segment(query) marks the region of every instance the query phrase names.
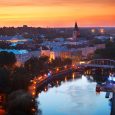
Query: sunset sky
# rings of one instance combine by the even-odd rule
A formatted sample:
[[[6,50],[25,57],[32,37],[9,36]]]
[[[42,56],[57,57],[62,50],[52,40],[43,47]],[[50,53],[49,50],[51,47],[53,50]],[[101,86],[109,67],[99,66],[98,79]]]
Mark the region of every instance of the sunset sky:
[[[25,25],[32,26],[51,27],[69,27],[74,25],[72,24],[76,21],[77,21],[79,26],[115,26],[115,0],[0,0],[0,26],[20,26]]]

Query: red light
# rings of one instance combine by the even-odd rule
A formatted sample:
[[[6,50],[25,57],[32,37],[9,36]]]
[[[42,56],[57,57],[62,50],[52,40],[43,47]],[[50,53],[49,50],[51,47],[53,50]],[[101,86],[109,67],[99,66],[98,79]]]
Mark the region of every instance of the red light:
[[[74,67],[76,65],[71,65]]]
[[[56,70],[58,73],[59,69],[59,68],[57,68]]]
[[[101,90],[100,87],[97,86],[96,88],[96,92],[98,92],[98,94]]]
[[[48,75],[44,74],[45,77],[48,77],[46,76]]]
[[[0,102],[2,102],[2,96],[0,96]]]

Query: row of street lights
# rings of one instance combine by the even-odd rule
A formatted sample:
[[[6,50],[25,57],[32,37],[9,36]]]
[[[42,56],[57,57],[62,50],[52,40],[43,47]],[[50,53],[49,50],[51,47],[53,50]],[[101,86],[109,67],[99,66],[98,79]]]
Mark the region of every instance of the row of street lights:
[[[70,68],[75,68],[75,65],[71,65],[71,67],[69,67],[66,65],[65,67],[64,65],[64,70],[62,70],[62,67],[57,67],[55,70],[55,71],[50,70],[48,73],[49,74],[45,74],[41,76],[35,77],[33,80],[29,81],[33,84],[29,87],[29,90],[33,97],[36,95],[36,85],[41,82],[48,78],[49,77],[53,75],[58,74],[58,72],[61,72]],[[66,79],[65,78],[65,80],[66,80]],[[45,88],[45,90],[46,90],[46,89]]]

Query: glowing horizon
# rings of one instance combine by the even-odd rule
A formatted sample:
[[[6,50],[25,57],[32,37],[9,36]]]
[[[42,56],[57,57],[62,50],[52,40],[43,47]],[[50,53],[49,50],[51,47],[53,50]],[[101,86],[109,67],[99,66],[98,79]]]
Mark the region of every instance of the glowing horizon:
[[[20,26],[25,25],[38,27],[72,27],[75,21],[77,21],[79,26],[115,26],[115,4],[115,0],[95,0],[97,1],[91,0],[62,0],[33,0],[9,0],[11,1],[5,0],[0,0],[0,27],[5,26]]]

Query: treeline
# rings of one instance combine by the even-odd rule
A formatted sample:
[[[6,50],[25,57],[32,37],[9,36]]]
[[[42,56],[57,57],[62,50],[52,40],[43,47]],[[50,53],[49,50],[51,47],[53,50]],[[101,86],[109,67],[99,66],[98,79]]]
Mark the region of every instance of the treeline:
[[[24,36],[26,38],[34,38],[38,37],[36,38],[41,37],[38,35],[45,35],[45,39],[46,38],[50,40],[56,38],[60,38],[60,37],[64,38],[68,38],[71,37],[73,32],[74,26],[69,28],[49,28],[33,27],[29,27],[26,25],[22,26],[24,27],[4,27],[0,28],[0,35],[6,36],[5,35],[9,36],[13,36],[18,34]],[[92,37],[94,37],[96,35],[101,35],[100,32],[100,28],[98,27],[92,27],[94,28],[87,27],[83,27],[81,28],[80,26],[80,36],[83,37],[87,38],[88,39],[92,39]],[[106,32],[105,33],[106,35],[114,33],[114,28],[104,28]],[[93,33],[92,34],[91,29],[95,29],[95,33]]]
[[[46,39],[50,39],[50,40],[55,38],[62,37],[64,38],[71,37],[72,33],[72,29],[60,28],[61,29],[57,28],[48,28],[34,27],[29,27],[25,25],[26,26],[20,27],[4,27],[0,28],[0,35],[6,36],[6,35],[8,36],[21,35],[26,38],[40,38],[45,37]]]
[[[39,28],[31,27],[24,26],[22,27],[6,27],[0,28],[0,35],[4,35],[2,36],[6,35],[9,36],[13,36],[18,34],[23,35],[24,33],[28,33],[32,35],[34,35],[32,34],[38,35],[39,32],[43,32],[42,33],[46,30],[43,28],[37,27]]]
[[[49,28],[33,27],[29,27],[26,25],[25,25],[22,27],[4,27],[0,28],[0,35],[6,36],[5,35],[9,36],[20,35],[24,36],[26,38],[40,38],[42,34],[42,38],[43,36],[47,39],[52,40],[55,38],[61,38],[59,37],[66,38],[72,37],[74,26],[74,25],[73,23],[73,27],[67,28]],[[100,29],[101,28],[96,27],[92,28],[88,27],[84,27],[80,28],[82,27],[79,28],[80,32],[80,37],[84,37],[88,39],[92,39],[95,35],[101,35],[100,32],[99,28]],[[114,28],[104,28],[106,32],[105,34],[107,35],[113,33],[114,33]],[[95,33],[93,33],[92,34],[91,29],[95,29]]]

